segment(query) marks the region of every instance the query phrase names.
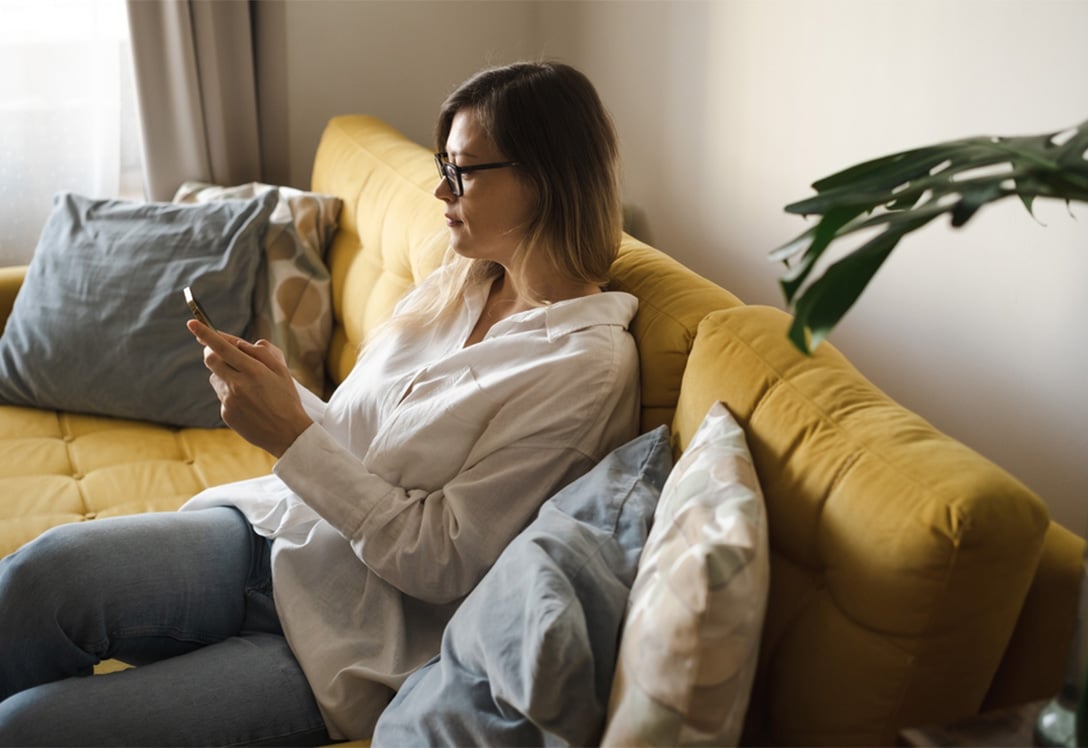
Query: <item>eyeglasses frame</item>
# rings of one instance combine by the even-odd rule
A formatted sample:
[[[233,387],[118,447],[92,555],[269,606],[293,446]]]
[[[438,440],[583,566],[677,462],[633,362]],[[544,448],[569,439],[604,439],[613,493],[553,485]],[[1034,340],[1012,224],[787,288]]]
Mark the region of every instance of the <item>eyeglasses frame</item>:
[[[448,156],[448,151],[434,153],[435,160],[439,174],[449,185],[452,193],[458,197],[463,196],[464,190],[462,179],[463,174],[486,170],[518,166],[521,164],[516,161],[497,162],[464,166],[460,166],[445,160]]]

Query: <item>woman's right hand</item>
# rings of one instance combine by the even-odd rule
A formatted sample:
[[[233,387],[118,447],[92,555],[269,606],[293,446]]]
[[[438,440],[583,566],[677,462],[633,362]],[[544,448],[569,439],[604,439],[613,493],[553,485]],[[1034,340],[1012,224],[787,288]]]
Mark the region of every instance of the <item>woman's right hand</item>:
[[[204,347],[204,363],[211,372],[210,381],[221,404],[221,417],[226,424],[249,442],[279,458],[313,422],[304,409],[282,351],[266,340],[251,343],[237,336],[217,331],[196,320],[187,322],[188,329]]]

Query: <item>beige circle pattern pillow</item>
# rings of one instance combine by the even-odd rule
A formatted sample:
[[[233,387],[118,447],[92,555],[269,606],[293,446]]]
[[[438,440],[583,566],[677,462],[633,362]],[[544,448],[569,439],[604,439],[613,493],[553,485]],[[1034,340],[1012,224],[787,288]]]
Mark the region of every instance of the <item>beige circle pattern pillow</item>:
[[[329,243],[337,228],[342,201],[337,197],[254,182],[229,188],[200,182],[185,182],[173,197],[174,203],[197,204],[223,200],[245,200],[277,189],[279,198],[262,241],[263,255],[252,302],[254,319],[251,329],[254,338],[265,338],[283,350],[293,376],[308,389],[321,397],[325,388],[325,359],[331,337],[333,320],[330,274],[324,261]]]
[[[665,483],[629,598],[603,746],[669,745],[736,745],[739,741],[756,667],[769,586],[769,556],[764,502],[743,431],[723,404],[714,403]]]

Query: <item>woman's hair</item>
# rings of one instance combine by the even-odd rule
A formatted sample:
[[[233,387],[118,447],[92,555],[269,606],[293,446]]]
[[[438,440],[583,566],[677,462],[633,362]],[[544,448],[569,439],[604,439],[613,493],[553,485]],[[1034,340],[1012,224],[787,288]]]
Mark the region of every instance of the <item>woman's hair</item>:
[[[515,271],[528,258],[542,255],[561,276],[578,283],[606,284],[619,247],[622,231],[617,138],[612,121],[588,77],[570,66],[554,62],[521,62],[479,71],[450,94],[440,109],[435,133],[437,150],[444,151],[456,114],[468,110],[506,159],[518,162],[515,173],[530,184],[538,202],[520,246],[515,250]],[[490,261],[466,259],[450,251],[447,255],[444,287],[419,301],[410,316],[434,319],[455,307],[466,285],[501,275],[502,267]],[[542,305],[550,300],[533,297],[529,300]],[[534,290],[520,285],[529,294]]]

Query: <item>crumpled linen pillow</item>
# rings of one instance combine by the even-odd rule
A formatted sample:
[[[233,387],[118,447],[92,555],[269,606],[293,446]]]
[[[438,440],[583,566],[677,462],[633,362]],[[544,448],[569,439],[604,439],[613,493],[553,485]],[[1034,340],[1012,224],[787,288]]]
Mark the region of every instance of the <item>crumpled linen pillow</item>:
[[[564,488],[543,505],[537,517],[507,548],[451,619],[443,636],[440,655],[408,678],[377,723],[372,745],[590,745],[601,736],[624,610],[653,512],[672,461],[667,427],[662,426],[616,449],[586,475]]]
[[[176,426],[221,427],[219,401],[209,383],[202,349],[184,326],[190,315],[181,289],[190,284],[219,329],[246,336],[252,315],[250,306],[260,257],[260,239],[278,199],[274,191],[253,200],[225,202],[194,208],[172,204],[93,199],[70,193],[58,194],[0,340],[0,403],[152,421]]]
[[[275,190],[279,197],[262,240],[263,252],[253,299],[253,323],[250,334],[255,338],[265,338],[284,351],[290,371],[300,383],[319,396],[325,393],[325,359],[331,339],[333,320],[330,274],[325,262],[328,246],[337,228],[343,201],[338,197],[255,182],[226,188],[201,182],[185,182],[175,194],[172,202],[190,205],[226,200],[253,199]]]
[[[721,402],[713,404],[671,473],[662,494],[631,594],[602,746],[684,745],[735,745],[739,742],[755,672],[769,589],[769,555],[765,504],[743,431]]]

